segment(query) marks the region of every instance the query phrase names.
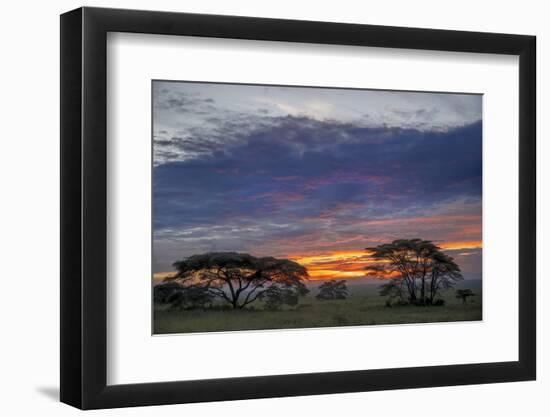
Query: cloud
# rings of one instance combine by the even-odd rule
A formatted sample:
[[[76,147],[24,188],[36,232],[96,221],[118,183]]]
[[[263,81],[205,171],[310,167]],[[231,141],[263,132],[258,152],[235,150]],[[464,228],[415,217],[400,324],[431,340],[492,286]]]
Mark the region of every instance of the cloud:
[[[357,250],[397,238],[422,238],[442,242],[481,241],[481,170],[482,166],[480,114],[443,129],[434,128],[450,105],[458,108],[454,114],[473,114],[476,110],[466,106],[468,100],[433,100],[431,108],[425,97],[418,100],[422,108],[414,109],[409,96],[400,108],[395,98],[384,108],[373,106],[371,112],[384,110],[387,120],[408,120],[415,126],[432,122],[431,128],[387,126],[374,123],[370,125],[349,117],[316,118],[306,115],[282,115],[272,106],[251,94],[234,94],[235,104],[231,110],[223,103],[227,96],[206,94],[214,89],[162,89],[160,84],[155,100],[161,100],[155,118],[153,193],[154,217],[154,269],[167,270],[176,259],[207,251],[236,250],[262,255],[285,256],[343,250]],[[465,255],[469,250],[462,249],[454,253],[472,270],[480,269],[480,254]],[[447,103],[437,111],[432,107],[441,102]],[[255,103],[249,110],[245,103]],[[347,112],[356,118],[358,112]]]
[[[254,134],[237,145],[219,149],[207,141],[199,145],[207,148],[210,152],[203,157],[159,165],[154,172],[155,238],[169,237],[180,244],[184,254],[210,250],[234,250],[263,251],[273,254],[304,247],[319,248],[345,244],[362,247],[381,239],[387,240],[407,235],[434,239],[461,238],[465,228],[477,236],[480,232],[481,194],[481,158],[479,142],[481,125],[477,124],[446,133],[425,133],[397,130],[357,129],[345,139],[329,141],[328,135],[335,127],[320,121],[304,130],[296,119],[279,127]],[[381,135],[386,136],[384,141],[377,140]],[[478,142],[474,147],[469,141]]]
[[[202,153],[190,148],[190,141],[206,140],[213,146],[217,144],[220,149],[230,144],[237,144],[250,134],[274,127],[283,127],[290,120],[299,120],[303,123],[330,122],[335,126],[348,125],[360,128],[389,128],[412,129],[422,131],[446,131],[481,120],[481,95],[396,92],[389,91],[299,88],[271,86],[165,82],[155,81],[153,85],[153,109],[155,149],[154,156],[155,165],[173,161],[201,157],[210,153],[205,148]]]

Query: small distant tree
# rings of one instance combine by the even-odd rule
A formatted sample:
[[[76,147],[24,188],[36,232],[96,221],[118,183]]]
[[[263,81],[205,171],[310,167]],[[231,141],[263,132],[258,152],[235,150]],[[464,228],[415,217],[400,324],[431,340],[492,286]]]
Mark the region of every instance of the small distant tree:
[[[349,296],[349,292],[346,284],[346,280],[331,280],[324,283],[319,286],[319,293],[315,296],[319,300],[332,300],[345,299]]]
[[[475,296],[475,293],[470,289],[459,289],[457,290],[456,291],[456,298],[462,299],[463,304],[466,304],[469,297],[471,297]]]
[[[291,286],[271,286],[264,292],[261,294],[260,298],[264,303],[266,309],[271,310],[278,310],[284,305],[294,306],[298,304],[301,295],[299,291]]]

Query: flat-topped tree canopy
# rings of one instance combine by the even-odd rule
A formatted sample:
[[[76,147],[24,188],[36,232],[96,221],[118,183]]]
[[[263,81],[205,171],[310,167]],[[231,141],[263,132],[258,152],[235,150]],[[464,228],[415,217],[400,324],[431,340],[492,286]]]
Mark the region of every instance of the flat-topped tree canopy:
[[[168,277],[165,281],[176,281],[184,285],[192,281],[194,285],[203,285],[210,294],[230,304],[235,308],[242,308],[260,298],[271,288],[279,287],[292,292],[298,296],[305,296],[309,291],[303,283],[309,276],[306,268],[295,262],[287,259],[279,259],[272,257],[256,257],[246,253],[228,252],[210,252],[204,254],[194,255],[172,264],[178,272],[172,277]]]
[[[450,288],[458,281],[463,279],[461,270],[452,257],[446,254],[436,245],[431,240],[413,239],[400,239],[373,247],[366,248],[372,258],[383,262],[378,265],[368,266],[366,275],[375,275],[392,278],[390,282],[383,285],[381,295],[389,295],[395,298],[403,298],[405,293],[410,303],[431,304],[440,291]]]

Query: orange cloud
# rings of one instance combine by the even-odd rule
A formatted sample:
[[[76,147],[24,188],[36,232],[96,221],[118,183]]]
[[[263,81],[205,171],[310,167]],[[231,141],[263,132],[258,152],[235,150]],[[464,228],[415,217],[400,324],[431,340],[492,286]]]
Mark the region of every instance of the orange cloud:
[[[290,256],[291,259],[306,267],[312,280],[321,279],[339,279],[356,278],[365,276],[365,269],[368,265],[383,263],[383,261],[372,259],[367,251],[334,251],[310,255],[298,255]]]
[[[355,250],[341,250],[313,254],[293,255],[287,256],[291,259],[306,267],[312,280],[335,279],[351,279],[369,276],[377,276],[381,274],[385,278],[396,277],[396,272],[388,273],[381,272],[377,275],[373,270],[368,271],[369,267],[379,267],[388,262],[384,260],[379,260],[371,258],[370,253],[364,250],[359,251]],[[482,241],[457,241],[455,242],[445,242],[437,245],[444,250],[454,250],[475,249],[482,248]]]
[[[440,247],[445,250],[452,250],[475,249],[481,249],[482,247],[482,241],[460,241],[456,242],[448,242],[439,244]]]

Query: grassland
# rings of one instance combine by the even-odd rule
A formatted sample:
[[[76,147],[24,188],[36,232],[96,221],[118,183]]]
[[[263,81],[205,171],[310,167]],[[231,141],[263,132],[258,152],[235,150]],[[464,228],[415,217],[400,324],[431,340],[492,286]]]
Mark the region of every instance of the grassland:
[[[471,288],[476,295],[465,304],[454,296],[454,289],[442,294],[446,305],[437,307],[403,306],[386,307],[384,298],[378,295],[378,283],[356,283],[348,285],[352,296],[345,300],[319,301],[315,299],[318,284],[310,284],[311,293],[301,300],[297,306],[276,311],[264,311],[260,303],[247,310],[236,310],[224,308],[199,310],[170,310],[156,305],[154,311],[154,334],[251,330],[308,328],[323,327],[437,322],[472,321],[482,320],[482,307],[481,280],[468,280],[460,283],[456,288]]]

